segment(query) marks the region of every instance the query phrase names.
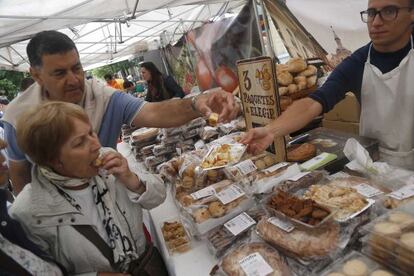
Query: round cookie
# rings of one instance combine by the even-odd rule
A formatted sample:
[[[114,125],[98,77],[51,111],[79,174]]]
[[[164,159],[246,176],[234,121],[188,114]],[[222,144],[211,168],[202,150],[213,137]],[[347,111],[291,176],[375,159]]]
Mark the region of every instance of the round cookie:
[[[399,241],[399,248],[396,250],[398,255],[398,259],[403,263],[410,265],[414,268],[414,264],[413,266],[414,260],[414,232],[409,232],[402,234]]]
[[[220,202],[219,201],[215,201],[211,203],[210,203],[208,207],[208,209],[212,217],[216,218],[224,216],[225,212],[226,214],[226,209],[224,205]]]
[[[195,168],[196,166],[192,164],[191,164],[186,168],[185,169],[183,173],[183,177],[184,176],[194,177],[195,172]]]
[[[364,276],[368,274],[368,268],[366,264],[364,262],[357,259],[353,259],[346,262],[343,266],[343,272],[348,276]]]
[[[218,172],[215,170],[210,170],[207,172],[207,176],[208,180],[213,181],[211,182],[216,182],[216,181],[218,177]]]
[[[414,226],[414,217],[407,213],[399,211],[398,211],[391,213],[388,218],[389,221],[394,223],[399,224],[402,229],[408,228]]]
[[[392,276],[395,275],[387,271],[383,270],[377,270],[373,271],[370,275],[371,276]]]
[[[182,181],[182,186],[187,189],[192,188],[194,183],[194,182],[193,178],[189,176],[185,176]]]
[[[192,203],[193,205],[194,200],[191,196],[184,192],[180,192],[182,193],[177,194],[177,196],[176,196],[179,202],[185,207],[190,206]]]
[[[389,222],[380,222],[375,224],[371,234],[369,242],[373,250],[374,255],[385,260],[390,256],[388,255],[392,253],[396,246],[396,241],[401,235],[401,228],[398,224]]]
[[[400,240],[401,245],[410,250],[414,253],[414,232],[408,232],[401,235]]]
[[[198,209],[194,211],[193,216],[196,222],[197,223],[201,223],[205,221],[210,218],[210,214],[207,208],[203,207],[203,208]]]
[[[380,222],[374,225],[374,227],[373,232],[380,234],[384,236],[399,237],[401,234],[401,229],[399,225],[395,223],[387,222]]]
[[[255,161],[255,166],[256,166],[258,170],[262,170],[266,168],[266,164],[265,161],[264,161],[260,159]]]

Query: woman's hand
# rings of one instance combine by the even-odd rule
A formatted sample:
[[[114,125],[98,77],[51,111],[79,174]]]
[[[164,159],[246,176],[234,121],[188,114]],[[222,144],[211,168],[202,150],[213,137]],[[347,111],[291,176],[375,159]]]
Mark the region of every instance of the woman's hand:
[[[248,149],[247,147],[248,152],[256,155],[264,151],[274,140],[274,135],[271,130],[265,127],[260,127],[258,128],[254,128],[249,130],[242,138],[240,142],[248,145]]]
[[[119,153],[114,151],[106,152],[102,157],[102,164],[101,168],[107,170],[108,174],[112,174],[131,191],[136,192],[142,194],[146,189],[145,185],[142,184],[137,175],[132,172],[131,171],[128,166],[127,160]]]

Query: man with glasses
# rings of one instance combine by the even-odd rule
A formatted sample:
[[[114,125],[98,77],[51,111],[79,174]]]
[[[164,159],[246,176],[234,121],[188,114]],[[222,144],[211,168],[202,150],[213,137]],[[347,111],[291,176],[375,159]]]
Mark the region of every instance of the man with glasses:
[[[361,19],[367,26],[371,42],[356,51],[339,65],[332,73],[323,86],[309,97],[295,102],[276,120],[264,127],[250,130],[241,142],[248,144],[250,152],[259,152],[265,149],[273,140],[275,136],[283,136],[302,128],[317,116],[330,110],[345,97],[346,92],[351,91],[355,94],[361,105],[360,135],[375,138],[380,141],[380,153],[381,159],[391,164],[410,169],[414,169],[414,49],[413,42],[414,0],[369,0],[367,10],[361,12]]]

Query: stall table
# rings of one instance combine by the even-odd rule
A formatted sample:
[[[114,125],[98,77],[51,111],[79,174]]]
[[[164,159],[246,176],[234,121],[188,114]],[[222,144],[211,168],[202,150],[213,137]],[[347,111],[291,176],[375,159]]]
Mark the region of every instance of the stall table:
[[[144,221],[155,243],[160,250],[169,271],[170,275],[183,276],[195,276],[193,275],[202,276],[207,275],[217,262],[217,259],[209,253],[206,243],[202,241],[198,241],[192,238],[191,243],[191,250],[184,253],[178,253],[171,256],[169,253],[162,236],[161,227],[164,221],[166,221],[179,218],[179,211],[175,204],[170,191],[167,186],[167,197],[164,203],[148,212],[148,214],[144,214]],[[123,142],[118,144],[117,149],[127,160],[132,171],[138,173],[146,170],[143,164],[135,160],[128,143]]]

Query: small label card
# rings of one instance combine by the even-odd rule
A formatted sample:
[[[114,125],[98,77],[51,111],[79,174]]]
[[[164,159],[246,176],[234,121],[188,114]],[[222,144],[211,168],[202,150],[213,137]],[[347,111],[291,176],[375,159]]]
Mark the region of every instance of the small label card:
[[[235,236],[236,236],[252,226],[256,223],[254,219],[250,217],[247,213],[244,212],[239,215],[225,223],[224,226]]]

